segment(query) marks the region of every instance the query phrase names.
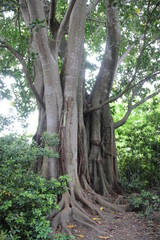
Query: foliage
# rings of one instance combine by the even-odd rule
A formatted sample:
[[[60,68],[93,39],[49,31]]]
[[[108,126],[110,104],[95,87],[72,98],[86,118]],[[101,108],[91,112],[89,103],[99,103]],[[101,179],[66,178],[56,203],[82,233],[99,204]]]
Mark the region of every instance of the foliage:
[[[129,179],[125,176],[124,176],[126,172],[123,172],[123,175],[122,172],[120,172],[119,181],[123,188],[124,189],[129,192],[131,193],[132,192],[140,192],[141,190],[146,188],[146,184],[144,181],[143,182],[139,176],[133,173],[131,177]],[[128,165],[128,164],[127,162],[126,165],[126,169]]]
[[[144,215],[150,218],[151,218],[153,212],[156,211],[160,211],[160,200],[159,196],[154,194],[153,192],[145,191],[143,190],[139,196],[133,194],[130,198],[129,200],[133,206],[135,210],[139,211]]]
[[[5,240],[7,237],[7,231],[3,231],[3,229],[0,233],[0,240]]]
[[[137,54],[140,50],[142,46],[142,39],[140,42],[140,38],[147,29],[146,42],[146,49],[138,67],[139,69],[135,82],[144,79],[144,76],[154,71],[159,68],[159,51],[157,39],[159,28],[159,5],[154,1],[150,1],[150,11],[147,10],[148,2],[147,0],[141,1],[131,1],[127,2],[123,1],[110,1],[118,7],[121,26],[121,34],[120,55],[121,57],[128,47],[134,44],[135,46],[125,60],[125,63],[121,65],[119,69],[120,79],[118,77],[113,86],[112,93],[118,93],[126,84],[130,80],[136,65]],[[36,19],[26,27],[25,26],[21,15],[20,6],[17,1],[8,1],[2,0],[2,10],[0,14],[0,35],[4,37],[11,46],[24,56],[31,76],[34,79],[33,59],[37,53],[32,52],[29,47],[31,33],[27,30],[31,30],[35,27],[37,31],[45,26],[45,20]],[[96,6],[95,10],[91,11],[89,15],[87,15],[85,27],[85,40],[86,62],[86,69],[92,72],[93,64],[87,64],[87,56],[91,56],[96,66],[103,57],[104,49],[104,45],[107,35],[105,5],[105,1],[103,0]],[[15,107],[19,110],[20,114],[26,116],[27,114],[35,109],[35,101],[33,100],[33,96],[28,86],[25,82],[21,67],[18,61],[12,55],[10,52],[5,50],[2,45],[0,49],[1,60],[0,71],[2,78],[0,81],[4,85],[5,76],[11,76],[15,78],[16,82],[13,87],[14,92],[16,96],[15,101]],[[59,25],[60,24],[64,16],[68,6],[68,1],[64,0],[59,0],[57,3],[56,19]],[[86,87],[87,90],[92,90],[95,80],[95,73],[88,76]],[[143,95],[147,93],[143,88]],[[88,4],[93,1],[88,1],[87,6]],[[148,17],[148,26],[146,26],[147,22]],[[66,36],[68,34],[66,30]]]
[[[76,238],[73,236],[69,236],[65,234],[59,233],[55,234],[53,237],[53,239],[58,240],[72,240]]]
[[[11,128],[9,127],[13,124],[14,120],[14,118],[12,115],[12,118],[8,116],[4,116],[0,115],[0,132],[6,129]]]
[[[0,100],[5,99],[3,98],[10,99],[11,98],[10,94],[10,90],[9,90],[4,82],[3,78],[4,77],[0,75]]]
[[[35,159],[39,156],[44,155],[44,152],[34,144],[29,144],[26,138],[10,135],[0,138],[0,227],[1,235],[5,235],[4,232],[7,231],[7,237],[4,239],[47,239],[50,232],[51,232],[50,221],[46,219],[46,214],[49,214],[52,209],[57,209],[57,195],[61,194],[65,191],[68,180],[67,176],[60,177],[59,181],[55,180],[47,180],[32,172],[32,166]]]
[[[118,162],[120,177],[122,184],[127,190],[134,191],[140,191],[146,187],[151,187],[159,184],[160,178],[159,174],[160,170],[160,157],[159,153],[160,139],[160,130],[159,121],[160,117],[159,104],[159,98],[155,98],[151,102],[146,104],[142,107],[135,110],[133,114],[129,118],[127,123],[116,131],[117,142]],[[122,112],[120,109],[120,115]],[[118,111],[115,112],[118,114]]]

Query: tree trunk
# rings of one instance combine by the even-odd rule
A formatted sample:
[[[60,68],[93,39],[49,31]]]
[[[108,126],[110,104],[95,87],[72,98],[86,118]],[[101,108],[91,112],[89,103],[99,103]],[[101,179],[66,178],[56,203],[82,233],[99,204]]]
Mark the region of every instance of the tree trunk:
[[[106,4],[108,31],[105,54],[102,63],[95,85],[89,99],[85,99],[85,92],[84,85],[85,81],[84,46],[84,35],[86,15],[86,0],[71,0],[68,7],[66,14],[61,24],[58,24],[54,19],[55,15],[51,16],[53,20],[50,24],[53,41],[49,40],[46,24],[43,20],[45,19],[44,5],[43,1],[35,0],[36,1],[26,0],[27,8],[22,8],[22,12],[27,26],[38,19],[43,22],[44,26],[36,29],[37,26],[32,29],[33,40],[32,47],[34,52],[38,52],[37,58],[34,62],[34,85],[41,99],[45,103],[45,107],[38,102],[39,118],[39,123],[35,137],[37,143],[45,130],[49,134],[58,133],[60,138],[60,160],[44,157],[43,163],[37,164],[36,171],[39,171],[41,166],[41,174],[46,178],[56,178],[62,174],[66,174],[70,177],[69,186],[69,191],[64,194],[59,204],[60,208],[60,213],[53,212],[51,224],[54,232],[60,223],[66,232],[68,232],[67,224],[70,220],[71,216],[77,221],[84,223],[91,228],[95,223],[86,216],[86,212],[76,200],[101,215],[100,210],[93,203],[95,200],[106,207],[111,209],[120,211],[121,209],[110,204],[101,199],[97,192],[106,195],[114,191],[117,180],[116,159],[114,129],[113,119],[108,105],[99,110],[84,115],[84,110],[90,106],[95,107],[108,98],[110,94],[118,57],[119,29],[119,22],[116,8],[110,6],[109,1],[106,0]],[[58,53],[62,58],[63,68],[60,75],[58,63]],[[67,28],[69,33],[67,42],[63,34]],[[84,189],[91,193],[90,202]],[[51,1],[52,8],[56,7],[56,1]],[[114,38],[115,46],[111,46]],[[58,147],[52,150],[58,151]],[[26,2],[21,0],[21,4]],[[53,15],[54,9],[51,10]],[[63,45],[66,45],[62,50]]]
[[[61,160],[58,167],[56,159],[43,158],[43,165],[39,159],[35,171],[39,171],[42,164],[41,174],[47,178],[56,178],[60,174],[68,174],[70,178],[69,188],[72,196],[75,196],[75,189],[80,189],[80,180],[84,179],[96,192],[105,195],[113,192],[117,183],[117,173],[115,144],[114,127],[112,116],[108,105],[99,110],[90,113],[84,116],[84,109],[89,105],[96,107],[109,98],[116,68],[118,56],[119,30],[119,23],[117,10],[106,1],[108,32],[109,34],[107,39],[105,52],[101,67],[93,90],[88,100],[85,99],[85,91],[84,87],[85,75],[85,70],[83,49],[84,41],[84,30],[86,11],[86,2],[77,1],[70,16],[69,31],[69,38],[63,49],[63,61],[64,63],[60,81],[59,73],[56,37],[58,36],[58,26],[52,28],[52,32],[54,39],[51,49],[47,36],[46,28],[40,28],[39,30],[33,29],[33,40],[32,47],[33,51],[39,52],[39,56],[34,60],[34,83],[37,91],[45,103],[45,110],[38,102],[39,114],[39,122],[35,139],[38,143],[44,131],[49,134],[56,133],[60,133],[60,138]],[[33,21],[37,18],[41,20],[45,19],[45,14],[43,10],[43,1],[39,6],[39,1],[35,1],[37,11],[34,7],[32,1],[28,1],[28,12],[23,9],[23,14],[27,25],[29,25],[29,21]],[[110,47],[114,38],[115,45]],[[58,44],[61,48],[65,44]],[[53,148],[54,151],[59,149]]]

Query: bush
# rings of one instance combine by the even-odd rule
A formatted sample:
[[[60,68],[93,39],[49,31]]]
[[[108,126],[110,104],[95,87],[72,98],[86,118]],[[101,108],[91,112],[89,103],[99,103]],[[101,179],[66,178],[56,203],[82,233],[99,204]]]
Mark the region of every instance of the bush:
[[[120,175],[119,181],[121,185],[123,188],[124,189],[128,192],[130,193],[133,192],[137,192],[139,193],[143,190],[141,189],[145,189],[146,187],[146,182],[141,180],[139,176],[136,176],[134,173],[129,180],[126,176],[122,175]]]
[[[159,196],[156,195],[151,192],[143,190],[140,195],[132,195],[129,200],[132,205],[134,210],[138,212],[141,212],[141,214],[147,216],[149,218],[151,218],[154,211],[160,211],[160,200]]]
[[[45,150],[37,147],[35,144],[30,145],[25,138],[10,135],[0,138],[0,227],[1,239],[11,240],[22,239],[48,239],[48,235],[51,231],[50,222],[46,219],[46,215],[49,214],[52,209],[57,209],[57,195],[62,194],[65,190],[67,185],[68,179],[66,176],[60,177],[58,181],[54,179],[52,180],[47,180],[38,175],[35,175],[32,171],[32,166],[35,159],[39,156],[44,154]],[[49,150],[47,150],[47,155]]]
[[[61,233],[58,233],[54,235],[53,238],[55,240],[72,240],[76,238],[73,236],[69,236],[65,234]]]
[[[131,191],[137,191],[139,192],[143,189],[150,189],[156,186],[159,187],[160,177],[160,143],[160,127],[159,122],[160,116],[159,99],[156,99],[136,109],[125,124],[121,127],[116,130],[116,143],[117,149],[118,163],[119,175],[121,179],[122,185]],[[128,181],[128,186],[126,185]]]

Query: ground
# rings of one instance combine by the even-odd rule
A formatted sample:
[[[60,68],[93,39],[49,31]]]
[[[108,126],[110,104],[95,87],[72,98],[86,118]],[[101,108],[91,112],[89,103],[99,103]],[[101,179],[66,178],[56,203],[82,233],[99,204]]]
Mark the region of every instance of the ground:
[[[115,213],[109,214],[109,216],[107,212],[106,217],[106,221],[101,221],[97,216],[98,226],[99,224],[99,229],[103,229],[106,233],[107,234],[102,234],[98,233],[94,230],[93,230],[75,225],[73,225],[73,227],[72,232],[75,237],[76,235],[76,239],[93,240],[103,239],[118,240],[160,240],[160,234],[158,237],[158,226],[154,226],[147,221],[143,219],[139,219],[137,214],[135,213],[118,213],[120,214]]]
[[[99,207],[103,214],[103,219],[100,217],[96,215],[91,214],[86,208],[86,210],[91,218],[97,223],[97,228],[99,229],[99,233],[94,229],[87,228],[83,226],[80,226],[78,223],[74,222],[70,223],[68,226],[74,236],[76,236],[76,240],[84,239],[85,240],[97,240],[101,239],[120,240],[160,240],[160,224],[152,221],[150,221],[145,218],[140,218],[138,214],[134,212],[125,212],[119,213],[111,211],[105,211],[102,206],[101,208],[99,205]]]

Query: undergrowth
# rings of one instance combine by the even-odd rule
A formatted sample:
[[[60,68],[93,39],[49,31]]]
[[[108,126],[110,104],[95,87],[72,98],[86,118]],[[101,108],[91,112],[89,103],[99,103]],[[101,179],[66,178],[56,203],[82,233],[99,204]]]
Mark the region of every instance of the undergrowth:
[[[67,176],[60,177],[59,180],[51,179],[53,180],[47,180],[32,172],[34,162],[37,157],[42,156],[46,154],[50,156],[58,157],[57,153],[53,153],[50,148],[46,149],[39,148],[36,144],[29,144],[27,139],[13,135],[10,135],[0,138],[0,240],[13,240],[22,239],[27,240],[42,239],[49,239],[48,235],[53,231],[50,226],[50,222],[46,217],[52,210],[58,208],[57,201],[57,196],[65,192],[69,180]],[[61,239],[66,240],[71,239],[69,237],[59,233],[60,234],[51,238],[52,239]],[[52,140],[52,144],[56,144],[56,141]]]
[[[160,210],[160,197],[152,192],[147,191],[143,190],[142,189],[141,194],[137,195],[138,194],[133,194],[129,199],[129,200],[132,205],[134,209],[134,211],[136,211],[140,213],[140,215],[148,217],[150,219],[152,219],[152,216],[153,212],[159,212]]]

